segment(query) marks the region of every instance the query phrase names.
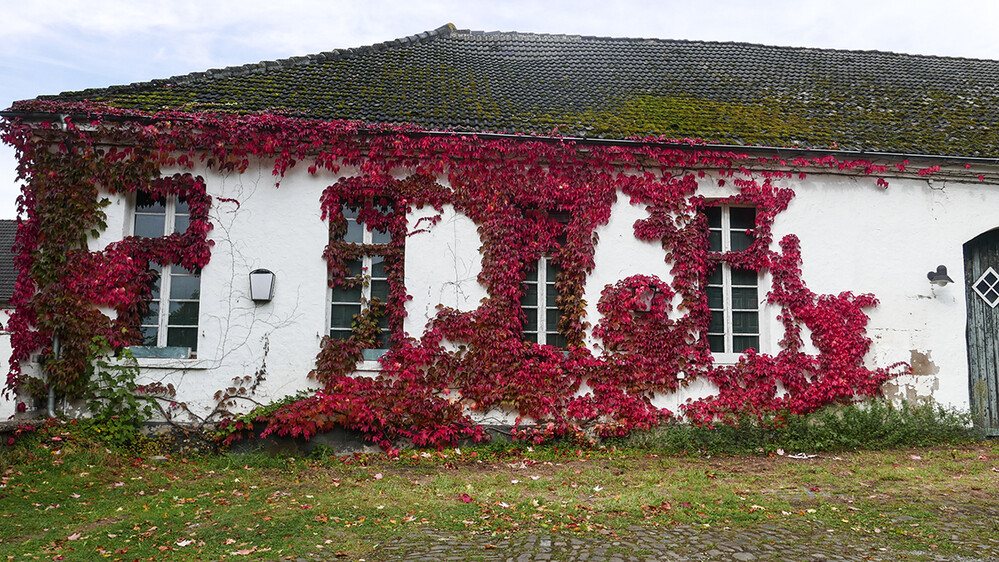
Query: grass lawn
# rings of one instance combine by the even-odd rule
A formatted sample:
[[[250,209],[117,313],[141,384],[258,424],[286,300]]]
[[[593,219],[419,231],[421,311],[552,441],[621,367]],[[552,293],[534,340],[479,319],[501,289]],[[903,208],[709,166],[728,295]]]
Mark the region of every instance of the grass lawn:
[[[991,524],[961,530],[968,538],[985,541],[999,536],[999,442],[975,442],[949,446],[832,453],[801,459],[775,453],[737,456],[672,456],[643,447],[588,449],[570,445],[535,447],[512,445],[426,451],[405,451],[395,460],[382,455],[299,458],[254,455],[158,456],[155,451],[112,452],[67,424],[45,429],[0,452],[0,552],[10,560],[160,560],[283,559],[322,553],[324,557],[377,558],[377,546],[401,536],[425,537],[429,529],[473,538],[517,533],[622,534],[631,526],[720,525],[735,527],[766,523],[783,527],[820,524],[833,531],[878,541],[895,548],[962,554],[960,547],[934,530],[934,522],[976,514]]]

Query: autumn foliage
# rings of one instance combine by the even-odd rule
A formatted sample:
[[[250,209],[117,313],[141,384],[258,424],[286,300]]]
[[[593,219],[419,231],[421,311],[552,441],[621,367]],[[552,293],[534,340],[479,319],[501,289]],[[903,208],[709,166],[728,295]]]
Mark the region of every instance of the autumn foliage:
[[[192,169],[194,165],[240,174],[256,159],[271,162],[278,181],[294,165],[306,166],[309,174],[333,178],[347,165],[358,172],[333,180],[318,203],[331,232],[325,253],[332,284],[351,282],[347,262],[370,250],[385,256],[391,289],[387,303],[374,303],[357,318],[351,339],[324,339],[312,374],[321,390],[260,419],[234,422],[236,428],[307,437],[340,425],[361,431],[384,447],[403,437],[425,446],[484,436],[476,415],[498,410],[516,412],[520,435],[539,438],[591,429],[602,435],[620,435],[680,414],[697,423],[715,423],[746,414],[763,419],[878,394],[881,384],[898,373],[863,366],[869,346],[864,309],[877,304],[872,295],[817,295],[801,280],[799,240],[787,235],[775,247],[770,227],[795,194],[785,185],[804,177],[804,169],[854,170],[877,176],[887,170],[866,161],[839,161],[830,157],[786,161],[715,150],[701,142],[652,139],[632,144],[580,144],[562,139],[426,133],[410,127],[310,121],[265,114],[243,116],[188,113],[142,114],[87,104],[35,102],[17,104],[16,110],[68,116],[63,122],[4,122],[4,139],[21,151],[23,190],[17,248],[20,275],[11,326],[15,351],[8,386],[30,385],[17,365],[39,349],[51,354],[52,335],[59,334],[65,348],[51,383],[69,395],[81,389],[89,337],[97,332],[118,347],[134,343],[148,290],[150,260],[196,268],[210,266],[209,198],[202,179],[184,173],[161,178],[162,167]],[[472,312],[441,308],[423,333],[408,334],[403,327],[408,297],[404,261],[406,234],[433,224],[408,224],[407,210],[428,206],[440,213],[447,204],[478,224],[482,261],[479,279],[489,296]],[[778,310],[784,333],[777,353],[746,352],[736,365],[716,366],[705,337],[710,317],[705,288],[709,275],[723,261],[733,268],[768,273],[773,284],[766,301]],[[597,306],[600,318],[586,318],[583,286],[593,269],[598,227],[608,222],[613,202],[623,195],[650,213],[634,225],[635,238],[660,243],[673,278],[633,275],[603,289]],[[188,232],[160,239],[128,238],[97,253],[87,249],[88,236],[104,227],[100,190],[112,193],[182,194],[191,202],[192,224]],[[566,349],[523,341],[520,301],[525,277],[544,255],[561,270],[556,284]],[[719,254],[709,252],[703,208],[733,204],[756,207],[756,222],[749,249]],[[387,315],[393,340],[377,378],[356,378],[351,374],[365,349],[373,346],[378,315]],[[360,224],[392,234],[392,242],[375,248],[343,242],[345,206],[357,209]],[[718,392],[670,412],[653,405],[654,395],[678,391],[699,378],[714,384]],[[731,197],[707,200],[697,190],[706,180],[730,185]],[[590,332],[600,345],[594,351],[583,345]],[[118,313],[114,321],[97,310],[108,306]],[[819,352],[805,353],[805,333]]]

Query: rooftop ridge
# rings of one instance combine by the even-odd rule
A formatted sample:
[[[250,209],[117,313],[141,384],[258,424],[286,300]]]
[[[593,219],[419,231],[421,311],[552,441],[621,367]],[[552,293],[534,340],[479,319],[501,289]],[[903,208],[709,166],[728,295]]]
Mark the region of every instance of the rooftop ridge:
[[[726,41],[695,39],[675,39],[651,37],[626,37],[586,35],[567,33],[549,33],[506,31],[472,31],[466,29],[453,31],[452,35],[465,35],[475,37],[510,39],[546,38],[555,39],[570,39],[591,41],[628,42],[644,42],[664,44],[674,44],[720,46],[739,46],[825,53],[856,54],[877,54],[919,58],[950,60],[955,61],[962,60],[978,62],[995,62],[999,59],[911,53],[871,49],[850,49],[772,44],[747,41]]]

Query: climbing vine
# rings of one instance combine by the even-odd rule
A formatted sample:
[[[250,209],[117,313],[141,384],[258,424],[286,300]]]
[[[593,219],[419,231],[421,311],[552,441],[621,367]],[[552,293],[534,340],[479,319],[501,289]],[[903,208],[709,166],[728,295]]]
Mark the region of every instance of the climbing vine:
[[[333,288],[364,285],[366,273],[352,275],[348,263],[367,253],[383,256],[390,289],[387,302],[371,299],[356,318],[350,338],[324,339],[311,375],[322,389],[257,418],[266,433],[309,437],[339,424],[360,431],[386,448],[402,437],[424,446],[485,435],[473,416],[498,410],[517,413],[519,434],[539,438],[591,428],[603,435],[619,435],[680,414],[697,423],[714,423],[750,413],[760,418],[811,411],[825,404],[878,394],[880,385],[898,373],[863,366],[869,346],[864,309],[877,304],[872,295],[816,295],[801,280],[798,240],[786,235],[775,251],[770,227],[794,195],[780,184],[803,178],[805,169],[830,169],[879,176],[888,168],[861,160],[752,158],[687,139],[682,147],[656,138],[635,146],[581,146],[567,140],[428,134],[410,127],[299,120],[266,114],[242,116],[170,112],[148,115],[95,105],[31,101],[15,104],[15,111],[51,116],[50,122],[12,120],[3,124],[4,140],[19,149],[24,190],[17,241],[19,277],[12,321],[14,356],[7,387],[38,385],[23,378],[18,364],[39,349],[49,355],[56,334],[66,350],[49,370],[49,382],[68,395],[80,391],[92,327],[116,347],[138,342],[137,326],[148,300],[149,262],[178,263],[197,270],[210,262],[208,197],[203,179],[182,173],[161,178],[161,168],[193,169],[196,164],[224,172],[243,172],[255,158],[271,161],[277,178],[301,163],[310,174],[335,177],[348,165],[351,173],[328,186],[318,203],[331,229],[325,255]],[[407,295],[405,269],[406,236],[437,221],[447,204],[477,224],[483,261],[478,280],[489,296],[472,312],[442,307],[420,335],[404,331]],[[711,316],[705,289],[710,273],[722,265],[771,275],[772,286],[766,301],[779,309],[784,335],[776,355],[747,350],[736,365],[716,366],[705,338]],[[609,221],[612,204],[621,195],[648,209],[649,217],[634,224],[636,239],[661,243],[672,279],[636,274],[604,288],[597,304],[599,319],[587,318],[583,287],[593,270],[598,228]],[[104,226],[102,193],[130,193],[141,190],[156,196],[183,195],[192,207],[189,231],[159,239],[128,238],[97,252],[87,246]],[[544,255],[557,267],[559,330],[568,341],[566,349],[524,341],[521,306],[525,278]],[[710,253],[703,209],[719,205],[746,205],[757,209],[749,249],[725,253]],[[382,374],[372,379],[351,376],[364,351],[375,346],[380,318],[387,318],[393,345],[380,360]],[[670,412],[654,406],[655,395],[676,391],[697,378],[714,383],[718,392]],[[352,209],[363,228],[389,233],[391,242],[365,245],[346,241],[344,209]],[[733,196],[707,200],[697,190],[705,180],[731,185]],[[408,211],[426,205],[438,212],[427,224],[408,224]],[[803,330],[807,329],[818,354],[804,353]],[[587,348],[588,333],[599,342],[596,353]],[[242,417],[236,429],[260,429]],[[113,320],[98,309],[102,305],[117,312]]]

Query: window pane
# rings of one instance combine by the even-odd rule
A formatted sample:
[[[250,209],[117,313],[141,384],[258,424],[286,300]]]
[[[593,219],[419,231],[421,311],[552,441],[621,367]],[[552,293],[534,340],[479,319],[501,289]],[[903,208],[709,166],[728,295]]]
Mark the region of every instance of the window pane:
[[[173,232],[178,233],[182,233],[186,232],[188,228],[190,223],[190,219],[189,215],[183,214],[184,215],[179,214],[175,216],[174,228]]]
[[[731,233],[731,251],[742,251],[748,249],[754,239],[741,230],[738,231],[734,230]]]
[[[715,265],[714,269],[710,275],[708,280],[709,284],[714,285],[722,285],[722,267],[719,265]]]
[[[389,294],[389,286],[387,281],[383,280],[375,280],[371,282],[371,296],[373,299],[377,299],[384,303],[384,302],[388,302]]]
[[[740,353],[745,351],[750,348],[758,349],[758,336],[733,336],[733,352]]]
[[[709,335],[708,338],[710,350],[717,353],[721,353],[725,351],[724,346],[724,335]]]
[[[738,334],[754,334],[758,332],[758,312],[733,312],[732,315],[733,329],[733,333]]]
[[[160,297],[161,279],[158,275],[151,283],[151,300],[159,300]],[[160,268],[159,264],[149,263],[149,269],[158,273],[160,272]]]
[[[357,276],[361,274],[363,270],[363,264],[361,260],[357,259],[358,260],[353,260],[348,263],[348,270],[352,276]]]
[[[330,337],[334,339],[340,340],[344,340],[349,339],[352,335],[352,330],[348,329],[332,329],[330,333]]]
[[[197,350],[197,328],[169,328],[167,331],[167,347],[186,347],[190,348],[192,352]]]
[[[722,235],[720,231],[712,230],[709,233],[709,239],[710,251],[714,252],[718,252],[722,251]]]
[[[142,345],[147,346],[154,347],[158,345],[158,330],[157,326],[143,326],[140,330],[143,336]]]
[[[387,232],[375,229],[371,230],[372,238],[372,244],[387,244],[391,242],[391,236]]]
[[[545,299],[547,307],[552,308],[557,307],[557,290],[554,284],[546,284],[546,297]]]
[[[200,291],[200,276],[194,275],[171,275],[170,290],[170,300],[198,300]]]
[[[360,304],[355,305],[333,304],[331,312],[331,324],[332,328],[338,328],[347,329],[351,328],[354,316],[361,312],[361,308]]]
[[[171,302],[168,323],[171,326],[192,326],[197,327],[198,323],[199,303],[195,302],[185,302],[181,303]]]
[[[363,226],[353,220],[347,220],[347,230],[342,241],[349,243],[359,244],[363,243]]]
[[[536,333],[529,333],[525,332],[523,336],[523,340],[530,342],[537,343],[537,337]]]
[[[722,309],[724,306],[722,288],[720,287],[714,287],[712,286],[707,288],[708,307],[714,309]]]
[[[359,302],[361,298],[361,294],[362,288],[358,285],[347,287],[340,286],[333,288],[332,302]]]
[[[525,307],[524,312],[526,316],[526,319],[523,330],[526,332],[538,332],[537,312],[537,308]]]
[[[564,335],[560,333],[548,333],[547,336],[547,344],[552,346],[564,348],[567,347],[567,341]]]
[[[186,200],[182,197],[178,197],[175,202],[175,214],[182,214],[186,215],[190,214],[189,206]]]
[[[153,199],[147,192],[138,191],[136,194],[136,207],[137,211],[145,213],[156,213],[165,214],[165,201],[162,199]]]
[[[547,277],[546,282],[553,283],[557,280],[557,276],[560,270],[561,269],[550,260],[552,259],[546,259],[546,275]]]
[[[165,215],[158,215],[136,214],[135,218],[134,235],[149,238],[155,238],[164,236],[165,226]]]
[[[526,279],[525,280],[529,282],[536,282],[538,278],[537,275],[537,270],[533,268],[529,270],[528,270],[526,275]]]
[[[390,349],[390,333],[387,331],[382,331],[379,335],[376,345],[376,349]]]
[[[732,269],[732,281],[733,285],[753,286],[757,286],[758,282],[758,273],[751,270]]]
[[[755,288],[733,288],[733,309],[752,309],[754,310],[758,308],[757,289]]]
[[[711,311],[711,320],[708,331],[711,333],[723,333],[725,328],[724,323],[724,315],[722,311]]]
[[[536,284],[526,284],[524,287],[524,293],[521,301],[524,306],[534,306],[538,304],[538,289]]]
[[[560,319],[560,311],[557,309],[546,309],[546,324],[547,330],[552,332],[557,331],[559,319]]]
[[[735,207],[730,209],[730,225],[732,230],[749,230],[755,228],[755,222],[756,210],[753,208],[743,208]]]
[[[386,278],[385,266],[385,262],[384,257],[380,256],[371,256],[371,262],[372,264],[370,274],[372,278]]]
[[[707,207],[703,211],[708,220],[709,227],[717,228],[721,228],[722,224],[721,219],[721,207]]]
[[[142,318],[141,323],[142,325],[157,326],[159,321],[159,302],[150,302],[149,307],[148,313]]]

